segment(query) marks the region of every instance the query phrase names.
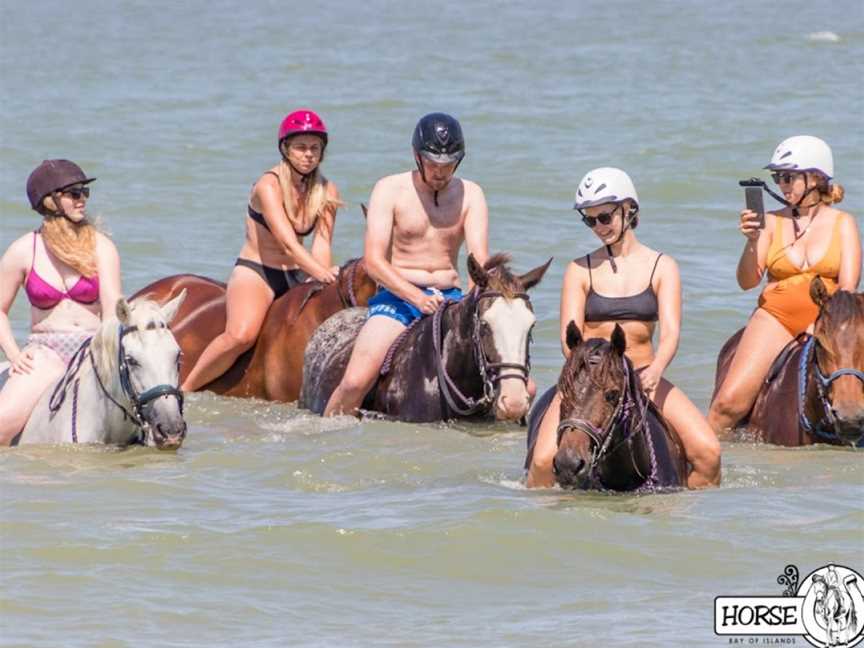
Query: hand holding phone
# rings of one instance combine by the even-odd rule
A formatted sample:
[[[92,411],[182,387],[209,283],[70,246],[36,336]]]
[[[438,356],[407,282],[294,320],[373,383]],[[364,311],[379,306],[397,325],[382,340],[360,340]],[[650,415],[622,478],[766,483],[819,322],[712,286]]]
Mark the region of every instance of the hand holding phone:
[[[746,186],[745,189],[745,201],[747,210],[755,213],[758,217],[758,229],[763,229],[765,225],[763,196],[761,187]]]

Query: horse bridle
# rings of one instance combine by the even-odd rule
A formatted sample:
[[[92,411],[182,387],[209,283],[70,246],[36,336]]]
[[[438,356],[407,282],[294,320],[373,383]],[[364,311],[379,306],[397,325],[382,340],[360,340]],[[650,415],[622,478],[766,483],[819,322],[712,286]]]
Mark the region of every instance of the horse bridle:
[[[477,399],[464,395],[446,371],[442,350],[443,346],[442,323],[445,310],[456,302],[446,301],[433,315],[433,344],[436,360],[436,367],[440,389],[450,409],[461,416],[469,416],[488,409],[494,400],[497,386],[502,380],[509,378],[521,379],[527,386],[530,369],[530,345],[532,337],[530,332],[526,339],[525,364],[506,362],[490,362],[484,350],[481,328],[480,306],[481,300],[488,298],[524,299],[530,310],[530,296],[526,293],[519,293],[509,296],[500,291],[487,290],[480,292],[475,290],[473,301],[473,323],[471,340],[483,384],[483,396]]]
[[[831,402],[828,398],[827,393],[834,381],[843,376],[850,375],[855,377],[864,384],[864,372],[853,368],[841,368],[831,373],[827,376],[823,373],[815,356],[815,347],[817,342],[815,336],[810,336],[805,344],[801,354],[799,368],[799,396],[798,400],[799,418],[802,427],[809,433],[830,441],[841,441],[840,437],[834,431],[837,420]],[[808,369],[812,358],[818,397],[824,412],[824,418],[827,422],[831,432],[824,432],[820,420],[814,425],[806,415],[805,409]]]
[[[124,337],[130,333],[139,331],[139,326],[128,326],[120,325],[118,332],[118,371],[122,391],[131,404],[134,411],[130,412],[111,395],[103,383],[96,367],[92,351],[90,353],[91,364],[98,383],[104,394],[109,400],[123,412],[125,418],[133,421],[138,427],[143,429],[146,424],[144,418],[144,408],[150,403],[160,397],[167,395],[176,397],[181,415],[183,411],[184,397],[182,392],[176,385],[160,384],[152,387],[141,393],[136,392],[131,383],[129,368],[126,358],[123,343]],[[161,323],[151,328],[168,328],[166,324]]]
[[[560,445],[564,432],[575,429],[586,434],[592,442],[592,455],[588,470],[589,480],[601,490],[605,490],[596,474],[599,466],[605,457],[614,453],[623,445],[629,442],[639,434],[647,434],[648,424],[647,412],[648,408],[648,397],[638,389],[632,389],[633,372],[626,358],[622,358],[624,374],[624,389],[622,389],[612,414],[604,427],[600,428],[587,419],[577,418],[562,419],[557,428],[556,448]],[[631,462],[638,475],[645,480],[641,488],[650,487],[657,473],[657,463],[653,444],[648,442],[652,473],[643,476],[631,451]],[[638,409],[639,419],[636,424],[631,424],[629,433],[613,447],[611,445],[615,429],[631,419],[633,412]],[[635,396],[629,393],[634,390]]]

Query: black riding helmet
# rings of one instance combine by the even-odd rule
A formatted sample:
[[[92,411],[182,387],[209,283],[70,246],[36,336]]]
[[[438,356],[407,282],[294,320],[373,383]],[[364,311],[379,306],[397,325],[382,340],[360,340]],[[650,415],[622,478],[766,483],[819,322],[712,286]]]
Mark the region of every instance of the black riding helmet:
[[[415,127],[412,139],[412,146],[415,154],[438,164],[450,164],[455,162],[457,168],[465,154],[465,145],[460,123],[453,117],[444,113],[429,113],[420,119]],[[422,179],[426,182],[423,166],[418,159],[417,166]],[[438,191],[435,190],[433,198],[435,205],[438,206]]]
[[[461,127],[458,121],[453,117],[444,113],[430,113],[421,118],[415,127],[412,139],[412,146],[416,153],[433,162],[441,164],[460,163],[465,154],[465,145]]]

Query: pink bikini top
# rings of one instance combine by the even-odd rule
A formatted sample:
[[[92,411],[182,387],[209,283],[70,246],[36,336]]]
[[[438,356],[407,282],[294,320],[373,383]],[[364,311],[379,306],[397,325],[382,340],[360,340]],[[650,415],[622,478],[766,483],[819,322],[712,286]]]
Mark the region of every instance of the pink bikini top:
[[[34,232],[33,243],[33,258],[30,271],[26,277],[24,289],[30,302],[35,308],[42,310],[48,310],[54,307],[64,299],[69,299],[82,304],[91,304],[99,300],[99,284],[98,275],[89,278],[82,276],[70,290],[64,291],[59,290],[40,277],[35,270],[36,240],[38,232]]]

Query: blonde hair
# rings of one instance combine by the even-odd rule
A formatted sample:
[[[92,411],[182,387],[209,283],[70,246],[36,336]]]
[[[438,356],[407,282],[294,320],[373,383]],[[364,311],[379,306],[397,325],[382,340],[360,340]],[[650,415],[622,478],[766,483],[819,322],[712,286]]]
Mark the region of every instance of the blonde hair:
[[[820,199],[822,203],[829,205],[841,202],[845,196],[845,191],[842,185],[827,183],[824,187],[820,187]]]
[[[62,215],[45,214],[41,230],[42,237],[46,247],[53,255],[85,277],[91,277],[97,274],[96,244],[98,228],[86,218],[76,224]]]
[[[324,210],[340,207],[343,203],[328,196],[328,179],[320,172],[320,164],[305,180],[307,189],[303,206],[303,216],[316,220]],[[277,171],[278,182],[282,193],[283,205],[285,212],[288,216],[292,226],[298,225],[299,215],[295,213],[295,189],[291,179],[292,168],[283,157]]]

